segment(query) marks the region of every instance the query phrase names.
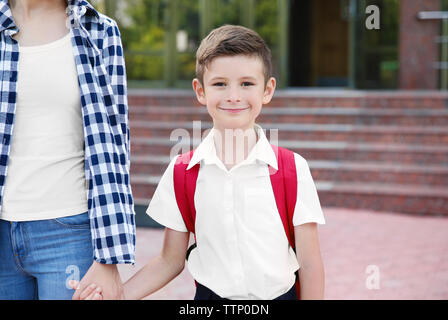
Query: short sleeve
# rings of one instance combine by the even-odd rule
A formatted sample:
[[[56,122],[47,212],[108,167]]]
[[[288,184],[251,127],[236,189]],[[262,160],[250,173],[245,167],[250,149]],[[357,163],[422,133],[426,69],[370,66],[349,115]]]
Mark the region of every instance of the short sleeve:
[[[149,204],[146,213],[153,219],[160,224],[171,229],[182,232],[188,232],[179,209],[177,203],[174,190],[174,184],[173,177],[174,167],[177,157],[176,155],[171,161],[163,175]]]
[[[298,185],[297,190],[297,199],[293,219],[293,225],[296,226],[311,222],[315,222],[319,224],[325,224],[325,220],[320,203],[317,192],[307,161],[302,157],[296,153],[294,153],[297,173],[297,181]]]

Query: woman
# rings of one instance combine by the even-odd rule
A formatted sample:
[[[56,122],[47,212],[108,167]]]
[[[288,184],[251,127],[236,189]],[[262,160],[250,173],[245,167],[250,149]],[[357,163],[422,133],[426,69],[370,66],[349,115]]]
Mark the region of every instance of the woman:
[[[116,263],[134,263],[135,231],[133,203],[129,175],[129,132],[124,59],[119,31],[115,21],[97,12],[86,0],[0,0],[0,50],[1,102],[0,119],[1,149],[0,162],[0,299],[70,299],[74,294],[67,282],[82,278],[80,291],[94,279],[103,286],[104,298],[119,298],[122,294],[122,287]]]

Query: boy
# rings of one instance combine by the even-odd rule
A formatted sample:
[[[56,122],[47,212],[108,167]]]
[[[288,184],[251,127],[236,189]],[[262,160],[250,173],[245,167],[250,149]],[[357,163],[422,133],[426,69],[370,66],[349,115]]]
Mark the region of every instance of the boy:
[[[317,224],[325,223],[314,183],[305,159],[294,152],[297,180],[297,196],[293,219],[296,254],[288,242],[270,182],[270,168],[279,169],[276,156],[261,127],[254,123],[263,105],[270,102],[275,90],[276,81],[271,75],[271,57],[269,49],[259,35],[252,30],[239,26],[226,25],[212,31],[202,42],[197,52],[196,78],[193,82],[193,88],[200,103],[205,105],[213,120],[213,128],[193,153],[186,170],[190,170],[199,163],[199,169],[194,196],[194,205],[196,212],[195,229],[196,247],[188,253],[188,268],[196,282],[196,299],[296,299],[295,272],[299,269],[301,299],[322,299],[324,290],[324,272],[319,248]],[[124,284],[124,294],[127,299],[140,299],[163,287],[183,270],[190,234],[179,208],[174,183],[174,169],[180,159],[176,156],[166,169],[146,212],[155,220],[166,227],[163,247],[160,255],[152,260]],[[102,297],[91,288],[83,292],[82,296],[97,299]]]

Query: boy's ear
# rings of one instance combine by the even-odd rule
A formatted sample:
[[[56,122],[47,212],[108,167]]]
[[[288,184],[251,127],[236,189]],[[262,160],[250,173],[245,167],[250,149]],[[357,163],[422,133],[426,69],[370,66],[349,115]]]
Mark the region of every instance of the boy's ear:
[[[276,79],[273,77],[271,77],[267,82],[266,86],[265,87],[263,98],[263,104],[268,104],[271,100],[274,94],[276,86]]]
[[[197,99],[201,105],[206,105],[205,91],[202,85],[198,79],[196,77],[192,82],[193,90],[195,91]]]

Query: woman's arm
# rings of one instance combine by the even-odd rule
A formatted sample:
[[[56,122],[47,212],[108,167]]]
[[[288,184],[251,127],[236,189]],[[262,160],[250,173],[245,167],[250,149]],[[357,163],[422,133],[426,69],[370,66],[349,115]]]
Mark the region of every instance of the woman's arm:
[[[324,295],[324,268],[320,252],[317,223],[306,223],[295,227],[294,228],[297,260],[300,266],[299,272],[300,286],[300,296],[302,300],[317,299],[323,299]]]
[[[181,232],[166,228],[165,233],[163,247],[160,255],[151,260],[124,284],[124,294],[126,299],[132,300],[141,299],[163,287],[183,271],[187,248],[189,240],[189,232]]]

